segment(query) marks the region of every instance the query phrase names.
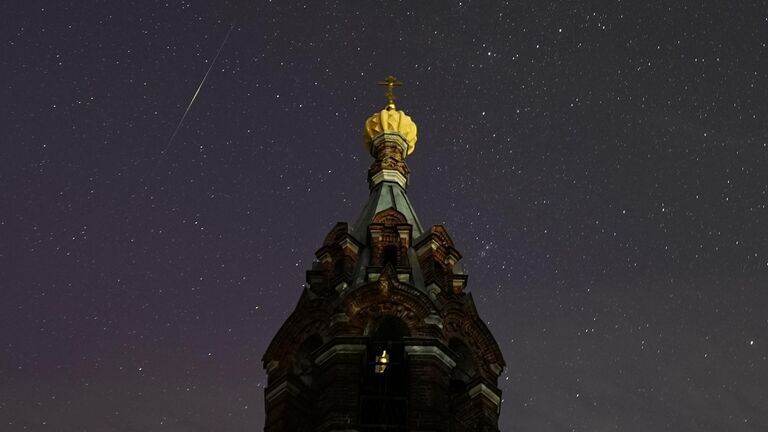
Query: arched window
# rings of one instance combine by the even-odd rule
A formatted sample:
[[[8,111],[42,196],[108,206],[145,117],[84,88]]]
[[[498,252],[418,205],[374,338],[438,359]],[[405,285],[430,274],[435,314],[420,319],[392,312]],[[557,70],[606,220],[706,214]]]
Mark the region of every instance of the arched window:
[[[410,332],[406,324],[399,318],[392,316],[385,316],[379,320],[371,323],[373,325],[369,327],[369,335],[372,340],[385,341],[391,341],[402,340],[403,337],[410,336]]]
[[[314,369],[314,363],[311,355],[322,345],[323,341],[321,336],[317,334],[313,334],[305,339],[298,348],[293,360],[292,369],[293,374],[301,379],[303,383],[311,388]]]
[[[408,377],[407,361],[405,354],[403,338],[410,335],[407,325],[397,317],[387,316],[375,322],[370,323],[367,330],[368,342],[365,367],[360,394],[360,423],[361,431],[405,431],[407,423]]]
[[[344,275],[345,269],[345,261],[343,258],[337,260],[334,265],[334,275],[336,276],[340,276]]]
[[[477,375],[477,371],[472,350],[460,339],[456,338],[452,338],[449,342],[449,347],[455,354],[456,365],[453,369],[451,375],[450,388],[452,393],[457,394],[463,394],[467,389],[468,383]]]
[[[381,258],[382,256],[381,265],[383,267],[389,264],[395,267],[398,265],[398,249],[396,245],[391,244],[384,247],[382,253]]]

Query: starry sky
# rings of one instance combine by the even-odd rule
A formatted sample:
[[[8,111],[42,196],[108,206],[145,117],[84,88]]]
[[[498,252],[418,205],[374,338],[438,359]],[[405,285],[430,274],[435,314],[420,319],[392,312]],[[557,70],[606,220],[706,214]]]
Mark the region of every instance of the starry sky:
[[[0,18],[0,424],[2,431],[255,431],[264,427],[262,352],[296,303],[316,249],[336,221],[354,222],[367,199],[366,171],[371,159],[362,146],[362,122],[386,102],[377,81],[393,73],[406,84],[398,90],[398,103],[419,125],[419,145],[408,161],[411,171],[409,196],[423,225],[445,224],[463,255],[470,291],[508,361],[499,381],[504,393],[500,424],[502,431],[749,431],[768,430],[768,40],[768,6],[762,1],[713,2],[371,1],[29,1],[7,3]],[[174,138],[170,139],[218,51],[218,57]]]

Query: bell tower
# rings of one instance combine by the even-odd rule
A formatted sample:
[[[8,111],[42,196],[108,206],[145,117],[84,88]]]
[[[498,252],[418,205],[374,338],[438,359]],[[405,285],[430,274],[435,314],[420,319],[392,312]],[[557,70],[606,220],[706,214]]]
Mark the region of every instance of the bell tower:
[[[379,84],[387,87],[388,104],[365,121],[363,142],[374,160],[368,171],[369,198],[355,224],[337,223],[326,237],[308,274],[296,308],[274,337],[263,358],[268,377],[265,393],[266,417],[265,432],[343,432],[404,431],[457,432],[497,431],[501,397],[496,381],[505,364],[497,343],[479,316],[466,285],[468,277],[459,264],[461,256],[443,225],[422,228],[406,193],[410,175],[405,159],[416,149],[417,125],[402,111],[396,110],[394,88],[402,83],[391,76]]]

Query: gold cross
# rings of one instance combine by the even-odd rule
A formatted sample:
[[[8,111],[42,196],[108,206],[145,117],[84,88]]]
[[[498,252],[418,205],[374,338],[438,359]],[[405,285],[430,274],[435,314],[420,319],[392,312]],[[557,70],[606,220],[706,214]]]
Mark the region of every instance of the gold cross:
[[[378,82],[378,86],[379,85],[387,86],[386,95],[388,99],[388,104],[387,109],[395,109],[395,102],[394,104],[395,99],[394,90],[393,90],[395,86],[401,86],[402,82],[398,81],[396,77],[390,75],[383,81]]]

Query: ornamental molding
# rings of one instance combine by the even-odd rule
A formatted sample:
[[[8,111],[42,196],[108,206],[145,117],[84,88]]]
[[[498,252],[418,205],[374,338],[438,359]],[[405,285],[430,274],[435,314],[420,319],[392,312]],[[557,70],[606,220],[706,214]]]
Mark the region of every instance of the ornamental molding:
[[[385,181],[389,181],[394,182],[401,186],[405,190],[407,186],[407,179],[400,172],[395,170],[384,169],[379,171],[372,176],[370,181],[372,189],[374,187],[378,184]]]
[[[470,398],[473,398],[481,395],[485,397],[499,407],[501,401],[500,397],[487,386],[483,383],[479,383],[468,391]]]
[[[287,392],[293,395],[297,395],[300,394],[300,390],[295,386],[287,381],[284,381],[274,387],[268,388],[265,393],[265,401],[269,402],[274,399],[278,396],[282,394]]]
[[[366,350],[366,346],[363,344],[337,344],[339,345],[334,345],[321,354],[317,356],[315,362],[317,365],[321,365],[337,354],[358,354]]]
[[[432,345],[423,346],[417,345],[407,345],[405,349],[409,356],[433,356],[441,361],[450,368],[456,367],[456,362],[452,359],[443,351],[439,347]]]

